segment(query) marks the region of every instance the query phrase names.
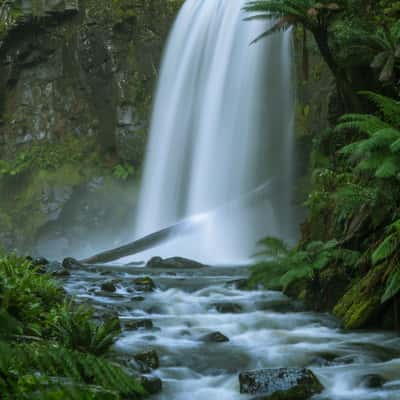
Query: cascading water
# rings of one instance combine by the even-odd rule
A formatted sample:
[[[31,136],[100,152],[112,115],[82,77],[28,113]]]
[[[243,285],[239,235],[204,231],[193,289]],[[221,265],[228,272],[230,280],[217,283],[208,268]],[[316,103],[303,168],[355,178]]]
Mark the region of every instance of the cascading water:
[[[267,39],[250,46],[253,39],[266,29],[266,21],[245,21],[246,15],[242,9],[247,0],[186,0],[177,19],[167,47],[159,81],[136,221],[136,237],[141,237],[192,216],[204,215],[205,224],[201,230],[178,247],[165,249],[161,255],[181,255],[218,262],[246,260],[253,254],[255,244],[260,237],[267,234],[289,237],[293,223],[290,210],[292,186],[294,97],[290,33],[274,35]],[[259,196],[256,189],[275,177],[274,196]]]

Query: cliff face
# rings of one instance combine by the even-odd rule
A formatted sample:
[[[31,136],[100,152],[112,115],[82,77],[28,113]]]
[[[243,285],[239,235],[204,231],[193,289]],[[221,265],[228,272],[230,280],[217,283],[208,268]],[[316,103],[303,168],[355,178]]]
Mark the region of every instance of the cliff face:
[[[0,244],[7,247],[30,248],[47,241],[47,234],[61,242],[54,243],[49,247],[71,251],[72,242],[81,242],[80,248],[88,244],[88,229],[82,227],[84,223],[98,231],[109,231],[110,220],[114,228],[131,215],[134,193],[134,182],[123,183],[142,164],[151,103],[163,46],[173,21],[182,0],[0,0]],[[118,228],[112,235],[118,237]],[[72,226],[79,222],[79,229]]]

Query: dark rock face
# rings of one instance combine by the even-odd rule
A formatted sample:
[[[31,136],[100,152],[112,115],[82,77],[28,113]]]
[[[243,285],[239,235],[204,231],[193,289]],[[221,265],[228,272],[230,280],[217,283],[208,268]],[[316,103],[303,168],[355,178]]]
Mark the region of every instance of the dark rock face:
[[[134,355],[134,360],[139,364],[141,371],[145,373],[149,371],[150,370],[159,368],[160,364],[158,355],[156,351],[152,349],[152,351],[145,352]]]
[[[217,303],[214,305],[217,311],[221,313],[239,313],[243,310],[241,305],[233,303]]]
[[[0,35],[0,159],[14,161],[22,152],[51,147],[51,153],[43,150],[45,167],[29,169],[24,175],[23,184],[19,176],[9,182],[0,182],[0,242],[10,248],[17,248],[29,254],[42,254],[52,259],[58,259],[79,249],[81,258],[92,254],[98,242],[92,241],[90,233],[97,232],[101,238],[101,248],[110,236],[125,241],[123,223],[131,216],[132,200],[136,189],[115,177],[113,168],[118,165],[128,165],[138,169],[143,161],[149,117],[158,68],[165,40],[180,5],[180,1],[150,0],[14,0],[4,2],[0,18],[0,26],[11,19],[6,31]],[[84,148],[83,155],[90,165],[73,164],[73,157]],[[118,210],[112,206],[114,198],[119,198]],[[56,153],[56,166],[48,164]],[[113,200],[109,195],[114,189]],[[11,206],[15,212],[9,213]]]
[[[240,392],[246,394],[263,395],[257,399],[270,400],[307,400],[314,395],[323,392],[323,386],[311,371],[303,368],[281,368],[279,369],[267,369],[244,372],[239,375]]]
[[[221,333],[222,332],[212,332],[201,337],[200,340],[206,342],[214,343],[218,343],[229,342],[229,338]]]
[[[149,292],[153,291],[156,287],[156,286],[153,280],[149,277],[145,277],[141,278],[138,278],[134,280],[134,285],[136,290],[144,292]]]
[[[177,269],[192,269],[203,268],[207,266],[193,260],[188,259],[180,257],[176,257],[164,259],[160,257],[153,257],[146,265],[146,267],[153,268]]]

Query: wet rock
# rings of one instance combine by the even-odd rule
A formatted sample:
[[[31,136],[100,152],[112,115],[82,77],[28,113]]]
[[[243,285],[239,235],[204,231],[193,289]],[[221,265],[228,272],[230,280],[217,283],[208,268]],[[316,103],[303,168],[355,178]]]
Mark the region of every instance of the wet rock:
[[[227,285],[232,286],[239,290],[245,290],[247,287],[248,280],[246,279],[239,279],[235,280],[227,282]]]
[[[378,389],[382,387],[386,382],[386,379],[381,376],[382,375],[374,374],[369,374],[362,377],[361,384],[363,386],[372,389]]]
[[[153,324],[152,320],[148,319],[139,319],[141,320],[127,321],[125,324],[125,328],[129,330],[140,330],[138,329],[150,330],[153,328]]]
[[[101,286],[101,290],[107,292],[116,292],[116,285],[114,281],[106,281],[108,282],[104,282]]]
[[[65,258],[62,263],[63,267],[67,269],[74,270],[76,270],[83,269],[83,265],[77,260],[73,258],[69,257],[70,258]]]
[[[32,266],[36,267],[37,266],[45,266],[49,264],[50,263],[47,259],[43,257],[38,257],[40,258],[32,259],[31,258],[31,262]]]
[[[134,355],[134,360],[138,365],[140,371],[144,373],[146,373],[153,369],[156,369],[160,367],[159,358],[157,353],[154,349],[150,351],[141,353]]]
[[[56,261],[53,261],[43,266],[41,270],[42,272],[50,274],[55,277],[65,277],[70,275],[70,273],[68,269],[64,268],[62,264]]]
[[[196,261],[180,257],[176,257],[164,259],[160,257],[153,257],[146,265],[146,267],[151,268],[155,268],[178,269],[195,269],[207,267],[207,266]]]
[[[221,332],[216,331],[218,332],[213,332],[205,335],[200,338],[201,341],[213,343],[219,343],[228,342],[229,340],[229,338],[221,333]]]
[[[149,277],[144,277],[142,278],[136,278],[134,281],[135,289],[141,291],[145,292],[149,292],[153,291],[156,287],[153,280]]]
[[[148,394],[152,394],[151,395],[160,393],[162,390],[162,381],[160,378],[151,376],[151,377],[142,376],[140,379],[140,382]]]
[[[244,372],[239,375],[240,392],[245,394],[262,395],[256,399],[263,400],[307,400],[314,395],[323,392],[323,386],[310,370],[302,368],[279,368],[277,369],[266,369]]]
[[[145,299],[145,297],[141,296],[135,296],[131,298],[132,301],[139,302],[143,302]]]
[[[337,364],[335,361],[337,357],[337,355],[332,353],[320,353],[315,355],[315,357],[311,360],[310,365],[318,366],[322,367],[323,366],[328,366]]]
[[[241,305],[234,303],[217,303],[213,305],[219,313],[238,313],[242,312],[243,309]]]

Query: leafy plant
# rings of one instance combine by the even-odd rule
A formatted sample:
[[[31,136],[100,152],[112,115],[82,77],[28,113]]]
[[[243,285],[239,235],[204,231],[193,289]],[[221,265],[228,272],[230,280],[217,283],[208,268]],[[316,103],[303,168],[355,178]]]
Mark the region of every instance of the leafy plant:
[[[381,301],[385,302],[391,299],[400,292],[400,219],[391,224],[387,229],[387,235],[381,242],[372,255],[372,261],[374,265],[384,262],[387,262],[388,266],[386,277],[386,286]]]
[[[367,136],[343,147],[340,153],[347,156],[351,162],[355,162],[356,168],[360,171],[365,171],[371,173],[377,178],[396,178],[400,171],[400,102],[378,94],[367,92],[365,94],[376,103],[380,111],[381,116],[366,114],[348,114],[342,117],[336,130],[356,130]]]
[[[65,302],[60,306],[53,310],[49,317],[54,334],[60,344],[68,348],[90,353],[94,355],[102,355],[106,353],[115,341],[117,337],[121,332],[120,324],[117,317],[113,317],[107,318],[103,323],[95,323],[93,316],[93,310],[87,307],[81,305],[77,306],[70,302]]]
[[[336,240],[332,240],[327,242],[314,241],[307,244],[305,249],[294,248],[290,249],[282,240],[275,238],[269,237],[261,240],[262,251],[258,254],[267,258],[257,264],[254,268],[252,278],[256,282],[262,282],[265,287],[272,289],[285,289],[295,281],[303,279],[311,279],[317,275],[322,270],[331,264],[340,262],[342,264],[349,267],[354,266],[360,255],[358,252],[342,248]]]
[[[248,12],[254,14],[247,19],[258,19],[262,18],[274,21],[273,26],[253,40],[255,42],[269,35],[294,26],[300,25],[305,31],[309,31],[313,36],[321,54],[336,80],[339,91],[342,95],[343,104],[349,109],[359,110],[361,107],[357,96],[353,89],[345,69],[337,61],[332,51],[329,40],[330,34],[330,29],[337,18],[337,16],[347,10],[348,6],[348,2],[344,0],[338,0],[334,2],[327,0],[317,2],[314,0],[257,0],[255,1],[249,1],[244,8]]]
[[[122,180],[126,180],[130,177],[134,175],[135,171],[134,167],[130,165],[126,164],[119,164],[114,167],[113,172],[114,176],[119,179]]]

